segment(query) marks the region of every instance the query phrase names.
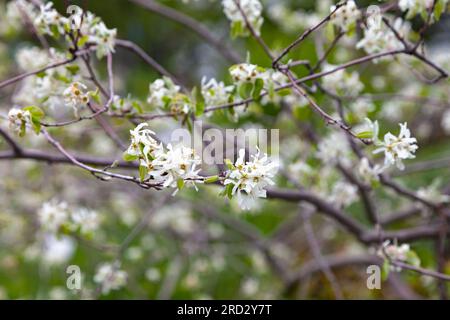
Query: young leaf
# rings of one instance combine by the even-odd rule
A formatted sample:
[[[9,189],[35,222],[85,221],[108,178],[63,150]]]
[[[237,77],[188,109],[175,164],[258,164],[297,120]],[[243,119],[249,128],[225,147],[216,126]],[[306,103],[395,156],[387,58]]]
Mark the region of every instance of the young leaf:
[[[137,160],[139,157],[136,155],[131,155],[126,152],[124,152],[122,157],[124,161],[130,162],[133,161]]]
[[[260,96],[264,85],[264,81],[262,79],[258,78],[257,80],[256,78],[255,84],[253,89],[252,98],[257,101],[261,98]]]

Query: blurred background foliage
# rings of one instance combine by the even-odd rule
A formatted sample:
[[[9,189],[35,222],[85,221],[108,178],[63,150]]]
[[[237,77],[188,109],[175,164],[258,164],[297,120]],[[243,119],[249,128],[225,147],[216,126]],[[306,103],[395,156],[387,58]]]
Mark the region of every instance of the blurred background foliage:
[[[96,296],[92,278],[99,263],[117,258],[117,249],[140,219],[163,196],[164,192],[150,192],[122,182],[105,183],[73,167],[21,161],[0,163],[0,298],[18,299],[23,298],[79,298]],[[259,247],[216,218],[207,217],[202,211],[210,207],[223,215],[242,220],[264,237],[272,239],[270,249],[293,269],[300,269],[312,256],[305,240],[297,205],[276,200],[264,202],[257,213],[242,213],[232,204],[218,197],[219,189],[211,186],[200,186],[200,192],[184,190],[166,206],[167,212],[186,211],[183,227],[177,226],[177,218],[161,228],[152,224],[134,240],[123,254],[122,267],[129,274],[127,287],[101,298],[214,298],[218,299],[243,298],[308,298],[331,299],[335,297],[326,278],[319,272],[304,280],[299,291],[286,293],[281,276],[270,269]],[[69,2],[95,13],[103,19],[107,26],[117,28],[118,38],[132,40],[189,87],[198,86],[203,76],[212,77],[230,82],[228,71],[230,64],[213,48],[187,28],[125,0],[86,0]],[[76,239],[76,249],[70,260],[49,266],[33,253],[36,229],[35,214],[42,203],[53,198],[64,200],[73,206],[84,206],[97,210],[102,218],[102,228],[89,239]],[[248,51],[251,62],[269,68],[271,63],[252,38],[230,40],[228,24],[219,1],[198,0],[187,4],[180,1],[159,1],[165,5],[177,9],[206,25],[209,30],[238,52],[244,62]],[[145,100],[148,93],[148,84],[159,76],[136,56],[117,47],[114,63],[118,93]],[[295,148],[297,127],[279,115],[282,107],[252,105],[254,113],[244,114],[236,124],[227,114],[214,114],[212,121],[224,127],[258,126],[266,128],[281,128],[281,138],[295,137],[284,146]],[[368,252],[366,248],[356,242],[332,221],[321,216],[313,216],[312,221],[321,243],[323,254]],[[346,298],[398,298],[388,283],[381,291],[366,289],[365,267],[337,268],[336,275]],[[73,150],[82,149],[84,153],[120,155],[109,142],[96,137],[94,125],[87,124],[78,129],[68,128],[66,132],[58,132],[58,137]],[[450,157],[450,140],[431,122],[435,134],[430,135],[426,143],[421,143],[417,159],[410,161],[409,165],[426,160]],[[266,16],[261,34],[273,50],[279,50],[294,40],[301,30],[283,31],[278,24]],[[39,45],[30,35],[24,33],[9,39],[1,39],[3,46],[7,46],[6,54],[1,58],[2,78],[14,71],[14,54],[25,43]],[[413,190],[428,184],[438,176],[448,186],[450,171],[448,167],[404,175],[398,179]],[[429,45],[449,48],[450,19],[445,17],[426,34]],[[401,276],[420,296],[436,298],[436,283],[405,271]],[[70,264],[79,265],[83,273],[83,292],[73,293],[65,289],[67,276],[64,268]],[[385,74],[389,64],[366,64],[357,68],[368,92],[373,91],[372,78]],[[412,244],[424,267],[436,267],[432,243],[424,241]],[[290,57],[299,60],[318,61],[312,38],[293,51]],[[303,108],[295,115],[303,123],[308,122],[322,133],[329,131],[320,118]],[[361,56],[356,50],[335,50],[328,62],[337,63]],[[296,1],[283,1],[288,8],[314,11],[317,1]],[[414,122],[427,106],[413,104],[403,121]],[[355,203],[346,211],[369,226],[360,203]],[[393,203],[389,210],[401,207],[401,201],[381,190],[379,196]],[[396,92],[397,78],[386,79],[385,92]],[[115,120],[114,124],[122,128],[121,135],[126,139],[129,126],[124,120]],[[44,139],[32,137],[22,143],[36,147],[44,145]],[[69,1],[54,1],[57,10],[64,13]],[[383,130],[397,130],[397,122],[383,122]],[[286,228],[286,222],[295,228],[284,239],[281,228]],[[9,93],[1,94],[3,112],[7,109]],[[413,225],[415,220],[393,224],[392,229]],[[327,98],[318,93],[314,96],[321,105],[327,106]],[[104,79],[106,74],[104,63],[96,63]],[[292,186],[285,179],[279,178],[278,186]],[[382,107],[382,101],[376,101],[375,116]],[[298,67],[297,76],[308,75],[307,71]],[[427,96],[429,88],[423,87],[419,95]],[[361,8],[372,1],[356,1]],[[280,1],[262,1],[266,7]],[[171,126],[161,122],[160,127],[170,130]],[[420,28],[420,21],[413,21],[414,28]],[[52,43],[56,48],[62,44]]]

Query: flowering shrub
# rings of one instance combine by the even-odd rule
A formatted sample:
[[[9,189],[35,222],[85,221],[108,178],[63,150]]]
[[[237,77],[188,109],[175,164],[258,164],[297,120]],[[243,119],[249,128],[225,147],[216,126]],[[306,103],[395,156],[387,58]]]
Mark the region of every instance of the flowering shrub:
[[[90,299],[95,298],[365,298],[372,297],[364,276],[347,276],[350,270],[373,265],[381,267],[384,289],[373,297],[410,298],[412,292],[425,298],[448,297],[449,175],[447,153],[450,130],[449,49],[435,45],[448,20],[448,1],[397,1],[364,6],[358,1],[318,1],[309,9],[293,1],[232,0],[164,2],[131,0],[124,11],[121,4],[63,8],[59,2],[15,0],[0,2],[0,59],[7,61],[0,66],[0,191],[0,280],[17,268],[20,286],[8,280],[0,281],[0,298]],[[66,289],[65,269],[75,265],[82,271],[80,287]],[[183,25],[183,29],[146,18],[146,9]],[[29,269],[43,270],[35,280],[27,273]],[[182,36],[192,30],[201,40]],[[35,296],[34,287],[44,288]]]

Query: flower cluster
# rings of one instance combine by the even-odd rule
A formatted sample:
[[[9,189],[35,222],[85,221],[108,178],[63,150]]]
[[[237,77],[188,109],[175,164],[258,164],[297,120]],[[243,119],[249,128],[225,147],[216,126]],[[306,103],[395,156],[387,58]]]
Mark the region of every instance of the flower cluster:
[[[94,277],[94,282],[98,283],[101,287],[102,294],[107,294],[114,290],[118,290],[125,286],[127,282],[127,275],[126,271],[120,270],[119,265],[115,264],[110,264],[106,263],[99,266],[96,273]]]
[[[380,23],[370,23],[364,31],[364,36],[356,45],[357,49],[363,48],[368,54],[375,54],[390,51],[396,50],[400,50],[404,48],[403,44],[397,37],[393,31],[384,24]],[[397,32],[399,36],[406,39],[408,35],[410,27],[409,24],[404,23],[404,21],[400,18],[396,18],[392,26]],[[385,56],[384,59],[388,59]]]
[[[318,150],[316,154],[317,158],[321,160],[325,164],[335,164],[339,161],[345,160],[346,159],[350,149],[345,135],[340,132],[334,131],[325,137],[319,142],[318,146]]]
[[[236,36],[241,36],[248,35],[248,31],[246,27],[246,19],[255,32],[259,35],[261,26],[263,22],[262,13],[263,8],[259,0],[238,0],[239,7],[234,0],[222,0],[223,9],[226,16],[231,22],[232,34]],[[243,13],[246,17],[244,19]]]
[[[87,90],[87,86],[80,82],[75,82],[65,89],[63,93],[65,100],[66,106],[72,107],[76,116],[78,116],[78,109],[86,107],[90,101],[89,96],[89,92],[85,90]]]
[[[263,68],[253,64],[245,63],[233,65],[229,70],[231,76],[234,82],[238,85],[245,83],[254,83],[258,79],[264,79],[266,76],[266,70]]]
[[[370,184],[379,181],[379,175],[384,171],[385,167],[383,167],[377,164],[372,166],[367,158],[363,157],[361,160],[358,167],[358,171],[360,176],[365,183]]]
[[[180,86],[174,84],[172,80],[167,77],[163,77],[162,79],[157,79],[149,85],[149,93],[147,101],[152,107],[168,110],[171,114],[176,115],[182,114],[187,115],[192,109],[192,101],[187,95],[180,93]]]
[[[22,136],[25,134],[26,130],[26,125],[30,123],[31,123],[31,114],[29,111],[17,108],[11,108],[8,114],[9,124],[10,130],[11,130]]]
[[[22,29],[23,24],[23,20],[24,16],[31,21],[35,18],[36,14],[34,6],[31,2],[24,0],[14,0],[16,1],[11,1],[5,4],[2,2],[0,5],[0,35],[8,35],[14,33]]]
[[[392,133],[388,132],[384,137],[384,141],[380,141],[375,138],[374,144],[380,147],[373,152],[375,153],[384,152],[385,158],[385,164],[386,166],[395,164],[399,170],[404,170],[404,165],[402,160],[415,158],[414,152],[418,149],[417,142],[416,138],[412,137],[410,131],[407,127],[407,123],[402,123],[404,124],[400,124],[400,132],[398,136],[394,136]]]
[[[186,147],[181,144],[174,145],[168,144],[166,148],[160,143],[153,138],[154,132],[149,129],[145,128],[149,124],[145,123],[141,123],[134,129],[130,131],[131,139],[131,143],[124,155],[124,159],[128,161],[139,160],[141,180],[147,180],[166,188],[176,188],[175,193],[185,185],[195,187],[195,182],[201,182],[202,178],[197,174],[201,169],[196,169],[201,163],[200,159],[195,153],[193,149]]]
[[[34,24],[38,31],[42,32],[40,33],[51,35],[57,37],[61,34],[64,34],[67,26],[69,25],[69,19],[59,14],[57,10],[53,8],[53,2],[48,2],[41,5],[39,9],[39,12],[34,20]]]
[[[227,103],[229,100],[230,95],[234,88],[233,86],[225,86],[223,82],[216,81],[216,79],[212,78],[208,81],[207,81],[206,77],[203,77],[201,83],[201,92],[205,102],[205,106],[216,106]]]
[[[54,199],[44,203],[39,211],[38,210],[37,216],[39,224],[44,232],[56,234],[63,230],[68,230],[74,232],[80,231],[81,234],[86,235],[91,235],[99,228],[100,220],[97,212],[86,208],[76,208],[71,210],[66,202],[59,202]]]
[[[330,9],[331,12],[335,11],[331,16],[331,22],[342,30],[342,31],[347,32],[354,28],[356,24],[356,21],[360,18],[361,14],[356,5],[354,1],[348,1],[336,10],[336,6],[332,6]]]
[[[25,78],[22,82],[17,92],[13,97],[13,102],[22,105],[33,105],[38,104],[43,107],[47,107],[51,109],[58,109],[65,105],[64,92],[67,88],[68,84],[80,81],[82,76],[79,73],[80,67],[76,62],[67,65],[49,69],[36,75]],[[66,56],[52,48],[45,50],[34,47],[24,47],[17,52],[16,57],[16,61],[19,68],[24,71],[33,71],[51,64],[65,60]]]
[[[415,266],[420,266],[420,260],[417,256],[415,252],[411,250],[409,244],[398,245],[395,241],[392,245],[388,239],[383,244],[381,248],[377,251],[377,255],[384,259],[393,260],[394,262],[398,261],[411,264]],[[401,272],[402,268],[394,265],[390,265],[391,269],[394,271]]]
[[[329,201],[338,207],[345,207],[355,202],[358,198],[358,190],[356,186],[343,181],[339,181],[334,184],[330,197]]]
[[[355,96],[359,94],[363,90],[364,86],[359,78],[359,74],[355,71],[350,73],[342,69],[331,73],[327,75],[322,78],[322,82],[325,89],[332,91],[334,93],[351,96]],[[326,72],[331,71],[337,67],[332,65],[328,64],[324,66],[323,71]]]
[[[422,16],[426,21],[429,11],[435,6],[435,12],[430,13],[438,18],[446,6],[447,6],[448,0],[401,0],[397,3],[399,7],[402,11],[407,12],[406,18],[411,19],[418,15]]]
[[[266,198],[266,187],[274,184],[273,179],[278,168],[278,163],[270,160],[266,154],[260,158],[260,151],[251,156],[252,160],[245,162],[245,149],[239,149],[239,156],[234,164],[235,165],[230,164],[230,170],[227,174],[224,185],[227,186],[225,190],[229,196],[237,196],[239,206],[244,210],[248,210],[254,207],[256,203],[256,198]]]
[[[62,36],[66,36],[70,33],[77,33],[78,45],[80,47],[86,44],[94,48],[99,59],[114,51],[115,42],[117,33],[116,29],[108,29],[102,20],[90,12],[84,12],[80,9],[69,17],[62,16],[57,10],[53,8],[53,2],[50,1],[40,5],[38,10],[32,4],[22,0],[15,0],[8,5],[6,17],[8,22],[7,26],[9,29],[22,21],[21,11],[24,10],[29,19],[40,34],[49,35],[55,38]],[[67,37],[68,42],[72,42],[73,38]]]

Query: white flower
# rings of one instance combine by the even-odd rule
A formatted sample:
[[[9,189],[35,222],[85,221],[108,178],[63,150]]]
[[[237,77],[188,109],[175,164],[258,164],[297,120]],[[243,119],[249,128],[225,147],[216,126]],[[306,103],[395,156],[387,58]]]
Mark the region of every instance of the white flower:
[[[44,67],[50,63],[48,52],[37,47],[26,47],[19,50],[16,55],[16,61],[20,69],[24,71],[33,71]]]
[[[129,147],[126,152],[128,155],[140,158],[141,165],[143,165],[151,167],[151,161],[160,156],[164,152],[162,143],[158,143],[152,136],[155,134],[152,130],[145,128],[149,125],[146,123],[140,123],[135,129],[131,130],[130,129],[131,143]]]
[[[65,100],[66,105],[72,107],[76,115],[78,115],[78,108],[84,107],[88,105],[89,101],[89,96],[87,92],[86,93],[87,86],[80,82],[73,82],[63,93]]]
[[[124,271],[119,269],[119,266],[115,264],[110,264],[106,263],[98,267],[97,271],[94,277],[94,282],[95,282],[101,285],[101,290],[103,294],[107,294],[113,290],[118,290],[125,286],[127,281],[127,273]]]
[[[253,83],[259,78],[264,80],[266,75],[264,69],[256,65],[245,63],[241,63],[243,64],[239,64],[231,66],[229,70],[231,76],[233,80],[236,84]]]
[[[36,16],[36,11],[33,4],[25,0],[14,0],[16,1],[11,1],[6,4],[6,10],[0,3],[0,34],[6,34],[20,30],[22,28],[24,20],[24,15],[33,22]],[[4,12],[1,10],[5,10]]]
[[[441,204],[450,202],[450,196],[445,194],[442,194],[439,188],[441,184],[441,182],[439,179],[435,179],[429,186],[419,188],[417,192],[417,196],[423,199],[425,199],[431,202]]]
[[[333,187],[330,197],[330,202],[339,207],[345,207],[355,202],[358,198],[357,191],[358,191],[357,187],[351,184],[342,181],[338,181]]]
[[[370,184],[371,182],[375,181],[379,181],[379,175],[384,171],[385,167],[380,167],[382,166],[378,165],[371,166],[368,159],[364,157],[365,158],[362,158],[359,164],[358,171],[361,177],[364,181],[365,182]]]
[[[184,205],[178,205],[176,204],[163,207],[151,217],[150,222],[151,226],[152,226],[159,230],[167,228],[168,229],[172,229],[181,234],[189,234],[195,231],[196,223],[192,215],[191,207]]]
[[[57,32],[59,36],[65,33],[64,25],[68,24],[69,20],[58,13],[53,7],[53,2],[48,2],[40,6],[40,11],[39,15],[35,18],[34,23],[38,30],[44,34],[57,35],[53,33]]]
[[[240,23],[243,28],[246,27],[245,19],[241,12],[242,11],[245,15],[249,23],[258,35],[260,34],[260,29],[263,23],[262,12],[263,7],[259,0],[238,0],[241,9],[240,11],[234,0],[222,0],[223,9],[225,14],[229,20],[233,23]]]
[[[385,156],[385,165],[390,165],[395,164],[401,170],[405,169],[402,160],[415,158],[414,152],[419,148],[416,144],[417,141],[416,138],[412,137],[410,131],[407,127],[406,121],[404,124],[399,124],[401,129],[398,138],[389,132],[384,136],[384,141],[377,144],[381,147],[377,149],[372,153],[384,152]]]
[[[388,239],[383,244],[381,248],[377,251],[377,255],[384,259],[386,258],[391,260],[403,262],[409,262],[414,265],[419,266],[420,264],[420,260],[416,255],[410,248],[409,244],[403,244],[399,246],[395,240],[393,245]],[[401,267],[391,265],[391,269],[394,271],[401,272]],[[411,256],[415,257],[412,259],[409,257]]]
[[[152,106],[159,108],[164,108],[167,102],[174,98],[174,96],[178,94],[180,90],[180,87],[174,84],[170,78],[164,77],[165,78],[155,80],[154,82],[150,84],[149,89],[149,95],[147,101]]]
[[[47,231],[55,233],[59,230],[61,226],[67,223],[69,217],[68,206],[66,202],[59,202],[54,199],[44,203],[41,208],[38,212],[37,215],[39,223],[42,229]]]
[[[343,69],[330,73],[322,78],[322,82],[325,89],[329,90],[336,93],[352,96],[356,96],[363,90],[364,86],[359,79],[359,75],[356,71],[349,73]],[[337,67],[332,65],[328,64],[324,66],[323,72],[331,71]]]
[[[274,184],[273,180],[279,165],[275,162],[270,160],[266,154],[260,158],[260,153],[259,148],[257,153],[251,156],[252,160],[245,163],[245,149],[239,149],[239,156],[234,165],[234,168],[228,172],[224,185],[232,185],[232,196],[237,195],[238,203],[242,210],[248,210],[254,207],[256,203],[256,198],[266,198],[266,187]]]
[[[99,217],[96,211],[85,208],[76,208],[71,214],[72,223],[71,224],[72,228],[79,229],[82,234],[88,234],[93,232],[97,230],[100,223]]]
[[[350,151],[349,147],[348,142],[345,135],[340,132],[335,131],[330,134],[321,140],[318,145],[318,150],[316,156],[325,164],[334,164],[340,161],[345,160]]]
[[[357,120],[361,120],[367,117],[368,113],[373,111],[375,110],[375,106],[372,101],[362,98],[358,98],[351,103],[349,107],[352,112],[354,116]]]
[[[350,28],[354,27],[356,22],[359,18],[361,14],[356,5],[354,1],[347,1],[344,5],[337,9],[331,16],[331,22],[338,27],[343,31],[346,32],[350,30]],[[333,12],[336,8],[336,6],[332,5],[329,12]]]
[[[94,25],[90,31],[92,33],[89,37],[89,41],[96,43],[96,56],[100,59],[110,53],[114,53],[114,49],[117,32],[117,29],[108,29],[103,22],[99,22]]]
[[[26,125],[30,123],[31,121],[31,113],[28,111],[23,110],[18,108],[13,108],[9,110],[8,115],[9,124],[10,130],[11,130],[21,135],[25,133],[26,129]]]
[[[219,82],[212,78],[208,82],[205,77],[203,77],[201,83],[201,92],[203,96],[205,101],[205,105],[208,107],[212,106],[216,106],[227,103],[229,98],[230,93],[233,91],[233,86],[225,86],[223,82]]]
[[[398,3],[399,8],[404,12],[408,11],[406,18],[410,19],[415,17],[418,14],[427,16],[429,11],[433,6],[434,0],[400,0]],[[436,0],[436,2],[442,2],[438,5],[442,5],[443,8],[445,8],[447,4],[448,0]]]
[[[146,270],[145,275],[146,279],[151,282],[155,282],[159,281],[161,277],[161,273],[160,273],[159,269],[155,268],[150,268]]]
[[[447,134],[450,134],[450,110],[448,110],[444,112],[442,116],[441,125],[444,130]]]
[[[149,124],[145,123],[141,123],[135,129],[130,131],[131,139],[131,144],[125,153],[133,159],[140,159],[140,167],[146,170],[146,175],[154,183],[160,184],[164,187],[169,187],[176,188],[174,194],[181,188],[180,183],[184,186],[192,186],[196,188],[195,183],[200,183],[202,179],[197,173],[201,170],[196,168],[201,164],[200,157],[196,155],[194,150],[180,144],[174,145],[168,144],[166,149],[161,143],[159,143],[153,138],[154,132],[145,128]]]
[[[46,234],[44,237],[42,257],[43,261],[47,264],[52,265],[64,264],[72,257],[75,250],[76,245],[72,238],[65,236],[57,236],[53,234]]]
[[[201,164],[200,157],[196,155],[194,149],[183,146],[181,143],[174,146],[170,144],[167,145],[167,152],[161,155],[152,162],[153,170],[149,171],[149,174],[153,176],[156,181],[161,181],[164,187],[169,187],[176,188],[174,194],[178,191],[179,187],[178,185],[180,180],[184,180],[183,185],[196,187],[195,184],[201,178],[197,173],[201,170],[196,168]]]
[[[404,48],[404,46],[400,40],[396,36],[393,31],[384,24],[380,22],[381,23],[374,23],[368,24],[368,27],[364,31],[364,36],[356,45],[357,49],[363,48],[368,54],[375,54],[390,51],[396,50],[400,50]],[[392,25],[392,26],[402,38],[407,39],[408,34],[410,29],[410,25],[403,22],[402,18],[397,18]],[[388,59],[392,57],[386,56],[381,59]],[[380,59],[375,59],[374,62],[375,62]]]

